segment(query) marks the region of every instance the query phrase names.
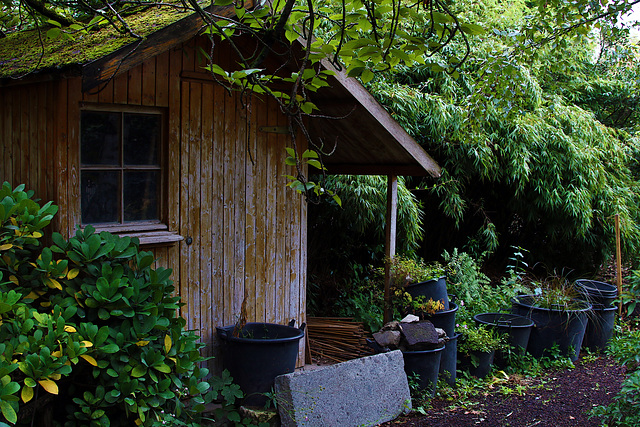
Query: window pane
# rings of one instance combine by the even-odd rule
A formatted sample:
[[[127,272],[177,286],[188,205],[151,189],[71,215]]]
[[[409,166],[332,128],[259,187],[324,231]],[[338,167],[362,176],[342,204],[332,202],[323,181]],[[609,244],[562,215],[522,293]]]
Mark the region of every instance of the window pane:
[[[158,194],[160,173],[157,171],[130,171],[124,173],[124,221],[159,220],[158,203]]]
[[[124,165],[158,165],[158,152],[160,139],[161,125],[161,116],[156,114],[125,114],[123,123]]]
[[[120,113],[82,111],[81,116],[81,161],[82,165],[103,165],[120,166]]]
[[[113,171],[81,171],[81,203],[82,223],[98,223],[119,222],[119,172]]]

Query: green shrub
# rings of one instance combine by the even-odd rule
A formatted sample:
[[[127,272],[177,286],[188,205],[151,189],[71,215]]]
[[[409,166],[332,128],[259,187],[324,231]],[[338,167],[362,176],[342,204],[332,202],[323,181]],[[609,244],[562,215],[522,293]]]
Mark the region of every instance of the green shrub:
[[[456,318],[458,323],[467,323],[471,324],[473,315],[485,312],[496,312],[511,307],[511,298],[524,288],[511,271],[500,283],[491,283],[490,279],[481,271],[481,262],[476,260],[469,254],[454,248],[451,253],[444,251],[443,256],[446,272],[448,293],[456,295],[459,308]]]
[[[622,384],[621,390],[614,398],[613,402],[607,406],[602,405],[597,407],[592,411],[592,415],[599,417],[604,425],[627,427],[640,425],[640,355],[638,351],[640,347],[640,331],[634,330],[617,336],[611,341],[606,351],[610,355],[614,357],[616,361],[627,368],[627,375]]]
[[[489,328],[484,325],[470,327],[466,324],[461,328],[462,338],[459,347],[459,352],[465,354],[470,354],[475,351],[482,352],[490,352],[504,347],[506,343],[506,337],[492,328]]]
[[[171,280],[171,270],[152,267],[155,261],[152,253],[140,251],[136,239],[115,236],[105,232],[97,233],[89,225],[67,241],[59,233],[52,236],[53,245],[40,250],[41,231],[50,221],[57,210],[50,202],[40,207],[22,185],[13,190],[4,182],[0,195],[0,385],[0,407],[4,421],[11,423],[22,422],[20,409],[40,398],[57,396],[55,419],[66,426],[83,425],[101,426],[150,425],[169,419],[173,425],[196,425],[197,415],[206,402],[221,395],[232,405],[241,394],[227,378],[214,380],[216,386],[210,391],[210,383],[202,380],[209,372],[201,366],[204,361],[198,350],[203,346],[193,332],[184,330],[186,321],[177,314],[180,303]]]

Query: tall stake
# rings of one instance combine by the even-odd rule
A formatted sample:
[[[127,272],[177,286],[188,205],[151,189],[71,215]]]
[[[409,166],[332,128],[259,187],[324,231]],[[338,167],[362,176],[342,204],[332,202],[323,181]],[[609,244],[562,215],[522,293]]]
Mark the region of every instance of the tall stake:
[[[615,214],[615,222],[616,244],[616,253],[617,275],[617,288],[619,297],[622,293],[622,283],[621,250],[620,225],[619,214]],[[622,301],[620,298],[619,307],[619,316],[622,317]]]
[[[397,176],[393,175],[388,175],[387,196],[386,230],[385,243],[386,251],[384,300],[383,319],[384,324],[391,321],[392,314],[391,303],[391,281],[392,281],[390,265],[391,259],[395,256],[396,242],[397,203]]]

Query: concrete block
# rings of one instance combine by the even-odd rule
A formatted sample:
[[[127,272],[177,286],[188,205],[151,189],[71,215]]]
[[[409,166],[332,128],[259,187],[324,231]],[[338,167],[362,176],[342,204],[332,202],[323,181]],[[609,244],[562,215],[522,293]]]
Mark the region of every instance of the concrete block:
[[[411,409],[411,400],[402,353],[397,350],[345,362],[310,371],[302,371],[277,377],[275,381],[275,390],[281,419],[283,427],[296,426],[324,427],[331,426],[372,426],[394,419],[401,414]]]

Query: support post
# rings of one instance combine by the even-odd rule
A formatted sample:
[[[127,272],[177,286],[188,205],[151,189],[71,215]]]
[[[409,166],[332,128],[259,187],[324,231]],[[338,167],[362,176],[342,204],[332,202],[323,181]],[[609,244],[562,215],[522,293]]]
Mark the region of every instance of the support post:
[[[617,284],[618,296],[621,296],[622,292],[622,272],[621,265],[622,267],[621,253],[621,246],[620,225],[620,221],[619,214],[615,214],[615,223],[616,245],[616,256],[617,278]],[[622,299],[620,298],[619,306],[618,309],[620,318],[622,315]]]
[[[385,324],[391,320],[392,315],[391,298],[391,285],[392,281],[390,265],[390,261],[395,256],[396,246],[397,224],[397,176],[393,175],[388,175],[387,194],[386,228],[385,239],[385,279],[383,320]]]

